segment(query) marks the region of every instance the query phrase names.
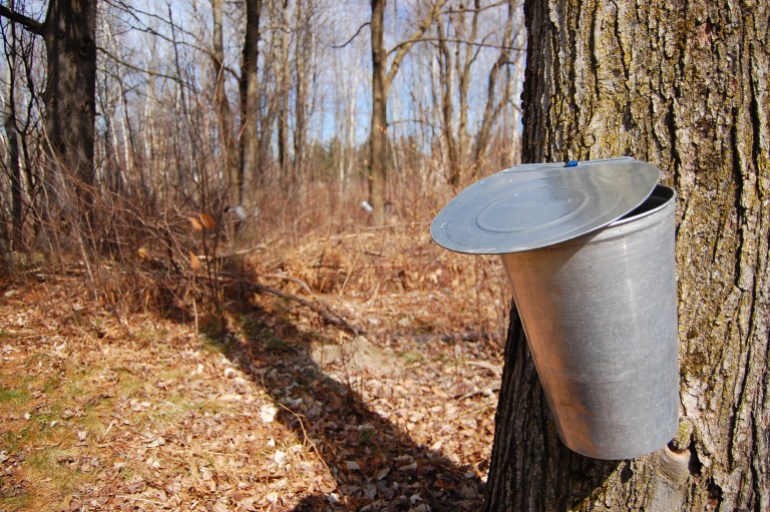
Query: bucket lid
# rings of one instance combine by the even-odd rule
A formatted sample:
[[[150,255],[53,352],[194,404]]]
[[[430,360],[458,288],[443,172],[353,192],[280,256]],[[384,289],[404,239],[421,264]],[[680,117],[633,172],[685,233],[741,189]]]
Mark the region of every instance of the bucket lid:
[[[651,164],[625,157],[616,159],[549,164],[524,164],[499,172],[468,187],[439,212],[431,226],[430,233],[435,242],[449,250],[471,254],[500,254],[533,250],[575,238],[603,227],[633,210],[651,194],[660,177],[660,170]]]

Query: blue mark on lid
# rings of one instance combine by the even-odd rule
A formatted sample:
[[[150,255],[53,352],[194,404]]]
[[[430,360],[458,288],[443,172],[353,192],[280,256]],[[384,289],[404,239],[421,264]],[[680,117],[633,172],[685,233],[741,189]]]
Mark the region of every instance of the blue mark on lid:
[[[579,160],[569,160],[565,162],[565,166],[563,167],[569,168],[573,167],[577,167],[579,162],[577,161]]]

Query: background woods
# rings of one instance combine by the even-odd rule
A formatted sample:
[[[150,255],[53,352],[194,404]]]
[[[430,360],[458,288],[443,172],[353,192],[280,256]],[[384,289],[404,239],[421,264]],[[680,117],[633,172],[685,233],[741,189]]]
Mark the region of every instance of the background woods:
[[[144,215],[187,210],[204,211],[218,218],[225,205],[241,205],[245,214],[280,212],[275,222],[297,222],[294,208],[321,202],[328,213],[370,199],[377,224],[386,222],[386,210],[401,219],[416,215],[407,204],[392,199],[410,194],[446,197],[447,183],[456,188],[475,176],[515,163],[519,122],[517,95],[523,69],[521,8],[516,2],[373,2],[328,2],[324,0],[250,0],[243,2],[179,0],[158,3],[126,0],[37,2],[17,0],[2,7],[6,73],[3,77],[2,237],[8,250],[53,243],[53,211],[98,210],[103,218],[93,222],[84,217],[80,232],[91,240],[124,249],[127,237],[118,242],[108,226],[119,210],[138,206]],[[66,192],[70,189],[81,200],[77,205]]]

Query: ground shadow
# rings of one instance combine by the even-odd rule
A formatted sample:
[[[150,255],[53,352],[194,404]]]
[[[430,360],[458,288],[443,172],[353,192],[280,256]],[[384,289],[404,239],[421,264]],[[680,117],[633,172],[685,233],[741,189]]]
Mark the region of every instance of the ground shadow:
[[[267,391],[277,403],[290,405],[279,412],[278,419],[302,437],[313,439],[318,451],[336,482],[337,503],[327,495],[317,494],[305,498],[294,511],[335,510],[367,510],[376,511],[421,510],[444,511],[478,510],[482,505],[482,483],[470,466],[459,466],[441,453],[415,443],[404,430],[385,419],[366,405],[356,391],[325,374],[310,356],[310,341],[317,333],[301,332],[288,316],[275,311],[268,312],[253,303],[254,289],[246,278],[227,287],[226,302],[230,317],[237,319],[239,330],[246,335],[237,338],[230,336],[226,348],[226,356]]]

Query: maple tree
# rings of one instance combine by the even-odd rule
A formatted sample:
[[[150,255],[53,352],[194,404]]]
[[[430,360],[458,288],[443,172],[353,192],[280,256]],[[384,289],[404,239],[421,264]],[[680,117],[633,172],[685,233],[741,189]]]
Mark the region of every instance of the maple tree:
[[[768,358],[770,323],[768,252],[770,218],[769,187],[770,95],[765,77],[770,69],[770,5],[752,2],[668,1],[603,3],[551,0],[527,3],[528,54],[524,93],[524,162],[562,161],[628,155],[657,164],[678,195],[677,261],[681,400],[680,432],[670,445],[648,456],[626,461],[596,461],[570,452],[556,438],[516,314],[512,315],[485,510],[766,510],[770,504],[770,470],[767,419],[770,412]]]

